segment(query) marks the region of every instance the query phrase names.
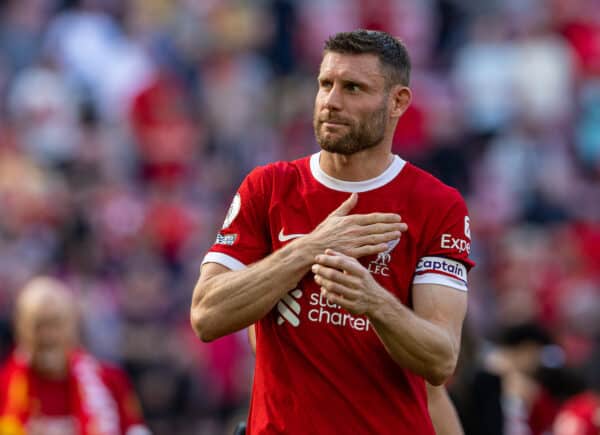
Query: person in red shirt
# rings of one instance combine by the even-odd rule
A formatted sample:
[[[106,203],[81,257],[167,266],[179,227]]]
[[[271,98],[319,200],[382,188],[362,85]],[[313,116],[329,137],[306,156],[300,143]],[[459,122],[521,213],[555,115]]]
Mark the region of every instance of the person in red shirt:
[[[386,32],[360,30],[336,34],[327,41],[319,73],[314,116],[314,131],[322,151],[295,161],[274,163],[254,169],[241,184],[214,245],[205,256],[191,303],[191,325],[201,340],[208,341],[256,324],[256,363],[248,421],[248,434],[400,434],[431,435],[435,433],[428,409],[426,383],[441,386],[454,371],[460,346],[461,329],[467,306],[467,273],[474,263],[468,258],[471,247],[470,222],[465,202],[457,191],[391,152],[394,129],[410,103],[409,75],[410,63],[405,46]]]
[[[0,369],[0,435],[150,435],[149,431],[144,424],[139,405],[126,375],[122,370],[102,363],[78,346],[77,333],[78,316],[74,300],[68,288],[58,280],[47,277],[37,277],[30,281],[19,295],[16,306],[15,319],[17,346],[10,358]]]

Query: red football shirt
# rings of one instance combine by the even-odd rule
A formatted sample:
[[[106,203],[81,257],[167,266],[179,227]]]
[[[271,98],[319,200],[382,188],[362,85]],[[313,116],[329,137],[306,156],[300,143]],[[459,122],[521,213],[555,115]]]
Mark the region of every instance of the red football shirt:
[[[387,352],[365,316],[354,316],[321,298],[319,289],[310,272],[256,326],[256,364],[249,419],[249,434],[403,434],[428,435],[434,432],[428,412],[424,379],[397,365]],[[217,262],[235,271],[263,258],[295,238],[310,232],[347,198],[350,192],[359,192],[358,203],[351,213],[390,212],[398,213],[408,225],[408,230],[386,253],[359,259],[381,285],[410,307],[412,283],[432,283],[446,285],[460,291],[467,291],[467,271],[473,264],[468,258],[470,247],[470,228],[466,207],[459,193],[425,172],[397,157],[384,173],[374,179],[357,182],[340,181],[321,171],[318,154],[292,162],[280,162],[257,168],[247,176],[235,196],[217,240],[202,262]]]

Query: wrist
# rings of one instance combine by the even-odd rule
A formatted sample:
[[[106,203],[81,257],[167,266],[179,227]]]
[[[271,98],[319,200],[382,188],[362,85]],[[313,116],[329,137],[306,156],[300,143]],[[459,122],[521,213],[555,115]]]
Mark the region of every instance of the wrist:
[[[302,240],[307,236],[305,236],[291,242],[280,249],[277,253],[279,257],[277,261],[287,270],[292,271],[292,275],[295,275],[297,271],[303,275],[308,272],[314,263],[317,252],[314,246],[306,241]]]
[[[383,322],[393,313],[399,313],[398,305],[404,308],[402,304],[395,298],[393,294],[382,288],[381,287],[366,314],[369,319],[375,324]]]
[[[308,234],[297,239],[288,245],[298,257],[297,260],[302,262],[310,266],[315,263],[315,257],[320,254],[324,253],[326,247],[320,245],[320,241],[311,234]]]

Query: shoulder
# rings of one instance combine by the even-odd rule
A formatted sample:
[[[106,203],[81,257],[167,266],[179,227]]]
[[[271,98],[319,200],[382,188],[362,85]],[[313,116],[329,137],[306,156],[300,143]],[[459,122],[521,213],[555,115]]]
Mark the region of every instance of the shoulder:
[[[458,204],[464,204],[464,199],[458,190],[446,184],[436,177],[428,172],[418,167],[411,163],[407,162],[405,166],[404,170],[411,183],[411,187],[410,191],[414,201],[430,205],[438,210],[442,206],[451,207]]]
[[[273,191],[275,187],[281,188],[283,186],[294,184],[302,177],[302,174],[309,170],[309,157],[305,157],[300,159],[292,161],[278,161],[255,167],[247,176],[243,184],[254,194],[261,192],[266,196]]]

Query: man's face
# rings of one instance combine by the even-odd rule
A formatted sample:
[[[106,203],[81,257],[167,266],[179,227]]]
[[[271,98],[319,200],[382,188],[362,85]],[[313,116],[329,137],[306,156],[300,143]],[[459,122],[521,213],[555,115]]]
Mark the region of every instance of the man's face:
[[[390,116],[388,104],[389,92],[386,88],[386,79],[382,72],[379,59],[372,54],[353,55],[327,52],[323,58],[318,79],[318,92],[316,97],[313,124],[317,140],[322,149],[330,152],[348,155],[376,146],[383,140]]]
[[[25,308],[20,321],[20,346],[30,355],[32,367],[42,373],[53,375],[59,375],[66,370],[68,353],[74,345],[76,334],[76,321],[70,306],[50,298],[42,303],[33,303]]]

